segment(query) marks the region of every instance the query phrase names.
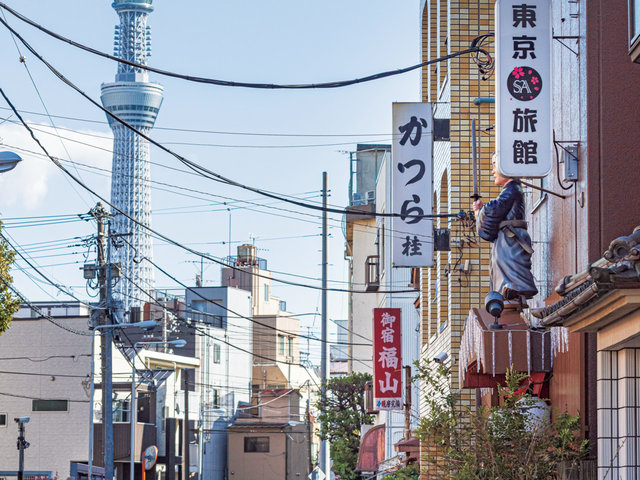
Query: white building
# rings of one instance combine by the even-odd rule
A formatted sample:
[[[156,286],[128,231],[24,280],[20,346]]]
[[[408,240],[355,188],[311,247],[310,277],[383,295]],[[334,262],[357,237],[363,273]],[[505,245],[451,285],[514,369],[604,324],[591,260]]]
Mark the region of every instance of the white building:
[[[224,480],[227,463],[227,439],[226,428],[236,415],[239,404],[249,404],[251,397],[253,327],[251,322],[252,310],[252,301],[251,294],[245,290],[231,287],[198,287],[186,291],[186,320],[198,325],[197,344],[196,354],[201,361],[196,390],[199,394],[198,402],[201,408],[198,414],[201,438],[198,454],[202,478],[214,480]]]
[[[35,302],[34,309],[24,306],[16,314],[9,329],[0,336],[0,477],[15,478],[18,467],[18,451],[16,447],[18,432],[16,417],[30,417],[25,436],[30,445],[25,451],[25,474],[52,478],[66,479],[71,473],[73,464],[81,462],[86,464],[88,459],[89,420],[90,410],[89,406],[90,390],[89,376],[91,369],[91,338],[87,324],[89,317],[88,307],[78,302]],[[45,319],[40,312],[50,317]]]

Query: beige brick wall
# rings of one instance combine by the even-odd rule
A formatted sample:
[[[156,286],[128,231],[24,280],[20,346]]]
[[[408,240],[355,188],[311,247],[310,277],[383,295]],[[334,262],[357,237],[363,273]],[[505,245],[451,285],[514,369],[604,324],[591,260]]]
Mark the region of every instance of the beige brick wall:
[[[473,100],[478,97],[494,97],[493,79],[484,80],[468,54],[442,63],[440,67],[430,66],[423,74],[422,93],[423,101],[438,101],[436,117],[450,118],[450,141],[447,147],[436,145],[434,163],[434,185],[437,213],[454,213],[472,210],[471,118],[475,118],[479,131],[494,125],[494,104],[474,105]],[[451,388],[458,388],[458,351],[465,320],[470,308],[480,306],[489,288],[488,273],[490,244],[478,240],[470,223],[455,221],[448,223],[451,230],[451,252],[437,252],[435,266],[422,271],[422,358],[432,358],[443,351],[448,353],[452,369]],[[443,55],[466,49],[477,35],[493,32],[493,14],[494,0],[477,0],[473,2],[458,0],[428,0],[422,13],[422,49],[424,61]],[[499,187],[494,186],[491,174],[491,154],[494,149],[493,129],[478,135],[477,150],[481,168],[479,179],[481,195],[485,201],[499,194]],[[422,461],[422,478],[442,478],[442,472]],[[475,405],[475,390],[462,390],[460,407]],[[472,270],[468,276],[455,269],[469,260]],[[422,454],[433,453],[433,445],[423,441]],[[444,228],[446,220],[441,220],[440,225]],[[489,50],[494,49],[491,41]]]

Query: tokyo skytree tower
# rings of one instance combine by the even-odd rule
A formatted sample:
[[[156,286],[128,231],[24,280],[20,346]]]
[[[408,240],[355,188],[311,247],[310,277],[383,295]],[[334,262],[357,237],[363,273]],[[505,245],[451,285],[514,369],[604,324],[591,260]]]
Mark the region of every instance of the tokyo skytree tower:
[[[144,225],[151,227],[149,143],[118,122],[107,117],[114,136],[111,190],[111,203]],[[145,258],[152,259],[152,241],[150,233],[115,210],[111,219],[111,234],[123,237],[115,237],[117,247],[112,249],[111,262],[121,262],[123,274],[114,289],[114,298],[126,312],[133,306],[139,306],[145,297],[136,285],[148,291],[154,289],[154,277],[152,265]],[[119,62],[115,82],[102,84],[101,91],[101,100],[104,107],[145,134],[149,133],[154,124],[162,102],[162,86],[149,82],[148,72]],[[147,25],[148,15],[153,11],[152,0],[114,0],[112,6],[119,15],[120,24],[115,26],[114,56],[140,64],[146,65],[151,52],[150,29]]]

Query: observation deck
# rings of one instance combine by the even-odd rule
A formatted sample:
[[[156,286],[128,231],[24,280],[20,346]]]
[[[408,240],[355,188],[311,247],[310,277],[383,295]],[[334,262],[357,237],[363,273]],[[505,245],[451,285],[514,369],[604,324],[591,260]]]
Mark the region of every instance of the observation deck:
[[[123,120],[137,127],[150,128],[154,126],[163,98],[163,87],[158,84],[147,82],[115,82],[102,84],[101,91],[101,99],[103,106]],[[111,128],[120,124],[108,115],[108,121]]]

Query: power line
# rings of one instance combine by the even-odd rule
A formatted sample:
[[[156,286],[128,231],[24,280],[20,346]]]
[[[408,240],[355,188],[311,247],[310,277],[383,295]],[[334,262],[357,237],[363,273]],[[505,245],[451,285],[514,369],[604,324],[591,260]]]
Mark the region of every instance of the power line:
[[[43,400],[47,401],[52,399],[51,398],[47,398],[35,397],[30,396],[4,392],[0,392],[0,395],[17,398],[19,398],[31,400]],[[89,400],[82,400],[66,399],[66,398],[62,400],[64,400],[73,403],[90,403]]]
[[[49,113],[48,109],[31,73],[25,58],[22,54],[15,38],[12,34],[12,39],[18,53],[20,60],[24,67],[40,101],[52,126],[57,134],[57,128],[53,119]],[[66,179],[70,186],[86,205],[88,205],[84,197],[80,193],[69,179]],[[71,156],[60,136],[59,140],[69,159]],[[7,21],[3,10],[2,14],[3,20]],[[79,177],[82,177],[76,168]]]
[[[316,205],[288,198],[283,195],[243,184],[211,170],[188,159],[177,153],[155,140],[110,111],[92,98],[62,74],[41,55],[1,17],[0,22],[20,40],[30,52],[40,60],[57,78],[67,85],[108,116],[134,133],[172,156],[195,172],[208,179],[254,192],[267,197],[284,201],[304,208],[341,214],[347,213],[358,216],[367,217],[400,217],[404,219],[411,218],[448,218],[458,216],[446,214],[431,214],[409,215],[398,213],[363,212],[358,210],[333,208]],[[479,51],[479,47],[474,47],[470,49],[426,62],[425,65],[446,60],[462,54]],[[14,112],[26,126],[26,123],[14,107],[10,104]],[[0,8],[8,8],[4,4],[0,2]],[[9,104],[8,98],[3,94]]]
[[[83,331],[79,331],[61,324],[55,321],[51,316],[46,314],[36,305],[31,302],[23,295],[12,285],[8,282],[0,275],[0,281],[10,289],[22,302],[30,307],[34,311],[51,323],[56,326],[70,333],[83,336],[90,336],[93,334],[88,332]]]
[[[47,361],[51,359],[71,359],[75,361],[80,357],[92,357],[92,354],[75,354],[73,355],[50,355],[46,357],[40,358],[35,358],[26,356],[14,357],[0,357],[0,361],[26,360],[33,362],[43,362]]]
[[[165,141],[164,145],[174,145],[200,147],[225,148],[275,149],[300,148],[316,148],[342,146],[357,144],[367,144],[375,142],[388,142],[392,139],[356,139],[346,142],[340,142],[312,144],[282,144],[276,145],[270,144],[266,145],[244,144],[226,144],[197,142],[177,141]],[[52,125],[56,133],[51,135],[55,135],[60,139],[64,139],[87,145],[87,143],[60,135],[58,130],[64,130],[72,132],[79,135],[107,140],[111,140],[113,137],[90,132],[83,132],[63,127],[58,127]],[[6,118],[2,120],[14,124],[20,123]],[[393,134],[387,134],[386,137],[393,136]],[[71,156],[65,148],[69,157]]]
[[[100,195],[75,176],[61,164],[59,160],[49,154],[48,150],[44,147],[28,124],[24,120],[6,94],[2,88],[0,88],[0,93],[38,145],[52,162],[67,175],[77,183],[113,209],[134,223],[158,237],[184,250],[196,255],[237,271],[247,272],[236,266],[225,263],[211,256],[195,250],[176,241],[165,235],[158,232],[135,219]],[[298,283],[282,279],[266,276],[256,272],[248,271],[251,275],[290,285],[319,290],[323,290],[323,287]],[[329,291],[348,293],[406,293],[415,292],[415,289],[407,290],[389,290],[374,292],[363,290],[344,289],[332,287],[327,289]],[[152,260],[146,259],[152,263]],[[288,198],[287,201],[292,202]]]
[[[225,135],[252,136],[281,137],[357,137],[380,136],[393,136],[396,134],[388,133],[371,133],[349,134],[313,134],[291,133],[276,133],[254,132],[241,132],[223,131],[200,129],[181,128],[175,127],[165,127],[154,125],[154,130],[172,131],[176,132],[208,134]],[[39,112],[24,110],[20,110],[20,113],[38,116],[44,116],[87,123],[104,125],[108,125],[107,121],[94,120],[83,118],[59,115],[49,115]],[[78,132],[75,130],[63,127],[58,127],[59,129]],[[1,110],[11,110],[7,107],[0,107]],[[112,138],[106,135],[101,138]]]
[[[20,20],[36,28],[52,37],[88,52],[120,63],[166,76],[194,82],[222,86],[267,89],[316,89],[337,88],[371,81],[406,73],[429,65],[438,62],[451,59],[464,54],[481,53],[490,59],[491,57],[487,51],[474,44],[471,48],[442,57],[405,68],[378,73],[355,79],[330,82],[307,84],[272,84],[228,81],[182,74],[159,69],[146,65],[140,64],[111,55],[69,39],[50,30],[10,8],[0,1],[0,7],[6,10]]]
[[[226,306],[220,303],[205,297],[192,288],[187,286],[165,270],[154,263],[146,259],[157,268],[164,274],[182,286],[208,303],[211,303],[224,310],[231,313],[237,317],[247,320],[253,323],[274,331],[290,336],[323,342],[323,340],[316,337],[308,336],[302,334],[279,329],[270,325],[261,322],[253,318],[242,315]],[[139,284],[123,273],[121,274],[128,280],[140,291],[150,298],[155,303],[164,309],[171,311],[174,310],[166,307],[156,300],[151,293],[144,289]],[[368,346],[372,344],[336,342],[328,341],[327,343],[337,345],[349,345]],[[184,308],[186,313],[190,313],[207,314],[207,312],[201,312],[196,310]],[[236,327],[241,328],[238,325],[230,324]],[[210,314],[214,316],[215,314]]]
[[[319,220],[320,216],[279,207],[269,204],[257,203],[253,201],[233,198],[170,183],[155,180],[143,179],[144,181],[149,182],[154,189],[171,193],[180,196],[194,198],[205,201],[206,199],[190,195],[184,193],[185,190],[208,196],[230,200],[211,205],[227,205],[226,208],[215,209],[208,212],[217,212],[243,210],[256,212],[261,214],[274,216],[317,225],[321,222],[272,212],[268,212],[244,206],[228,206],[232,202],[254,205],[259,208],[265,208],[308,217]],[[58,158],[60,162],[70,163],[76,167],[79,166],[115,175],[111,170],[79,162]],[[11,145],[5,143],[4,145],[15,150],[22,151],[38,156],[47,157],[47,155],[20,147]],[[201,176],[195,173],[167,166],[158,162],[149,161],[154,165],[187,174]],[[378,228],[378,225],[354,225],[354,230],[365,232]],[[389,233],[404,234],[412,233],[388,228]],[[153,185],[157,184],[177,189],[179,191],[167,190]],[[140,177],[123,173],[115,173],[118,175],[133,178],[140,178]],[[332,222],[341,224],[343,220],[332,218],[328,218]],[[94,145],[84,144],[91,147],[111,152],[111,150],[103,149]],[[47,134],[53,134],[31,126],[35,130]],[[422,235],[421,239],[429,239],[432,235]],[[341,228],[337,225],[332,225],[328,228]]]

